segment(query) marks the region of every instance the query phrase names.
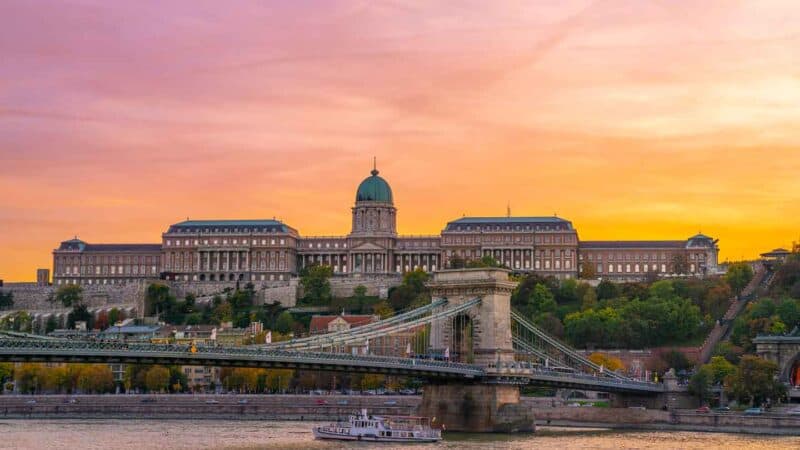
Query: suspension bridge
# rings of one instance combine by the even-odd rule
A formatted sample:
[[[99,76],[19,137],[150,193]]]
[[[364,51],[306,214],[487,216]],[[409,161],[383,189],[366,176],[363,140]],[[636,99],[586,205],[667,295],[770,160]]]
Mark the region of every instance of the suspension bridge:
[[[666,385],[633,379],[599,366],[529,321],[510,307],[510,295],[516,284],[508,280],[508,272],[501,269],[463,269],[436,272],[429,285],[433,299],[430,304],[382,320],[345,330],[256,346],[240,347],[194,346],[58,339],[12,332],[0,332],[0,360],[19,362],[73,362],[201,365],[339,371],[422,377],[428,380],[423,395],[422,414],[447,418],[448,428],[478,431],[505,431],[532,427],[532,413],[521,409],[518,387],[528,385],[600,391],[640,398],[658,398],[667,394]],[[376,355],[369,347],[376,342],[395,343],[393,355]],[[398,342],[408,350],[403,356],[396,356]]]

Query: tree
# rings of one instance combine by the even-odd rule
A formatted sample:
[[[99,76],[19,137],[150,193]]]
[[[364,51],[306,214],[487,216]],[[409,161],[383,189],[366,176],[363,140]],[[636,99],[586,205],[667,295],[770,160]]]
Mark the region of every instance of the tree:
[[[598,300],[612,299],[617,297],[620,293],[616,284],[607,280],[602,280],[598,285],[596,289],[597,297]]]
[[[373,314],[377,315],[382,319],[390,317],[394,315],[394,311],[390,305],[387,301],[381,301],[373,305]]]
[[[449,258],[448,264],[450,269],[461,269],[466,267],[466,260],[462,257],[458,255],[454,255]]]
[[[603,366],[605,370],[613,371],[624,370],[625,367],[621,359],[602,353],[596,352],[589,355],[588,359],[598,365]]]
[[[730,306],[731,298],[733,294],[731,288],[727,283],[723,284],[721,283],[710,288],[706,293],[703,302],[704,312],[711,315],[713,318],[717,319],[722,317]]]
[[[554,297],[550,290],[545,286],[541,284],[537,284],[534,289],[529,301],[532,311],[538,314],[555,311],[557,307]]]
[[[315,264],[302,269],[300,276],[300,283],[303,289],[303,297],[301,300],[303,304],[312,305],[324,305],[329,303],[332,297],[329,279],[333,276],[333,270],[331,266]]]
[[[597,278],[597,274],[593,263],[584,262],[581,266],[579,277],[582,279],[592,280]]]
[[[14,363],[0,363],[0,384],[4,384],[7,381],[13,378],[14,374]]]
[[[353,288],[353,299],[358,306],[358,311],[363,313],[364,304],[366,300],[367,290],[366,286],[360,284]]]
[[[716,385],[718,384],[722,384],[727,377],[735,373],[736,367],[732,364],[723,356],[713,356],[709,363],[704,365],[703,367],[707,367],[711,376],[711,382]]]
[[[108,316],[108,320],[110,325],[114,325],[123,318],[120,312],[117,308],[112,308],[109,312]]]
[[[725,381],[727,391],[741,403],[759,404],[769,400],[776,400],[785,395],[785,386],[777,380],[778,366],[774,363],[752,355],[745,355],[741,359],[734,373],[728,376]]]
[[[283,334],[287,334],[291,332],[294,328],[294,319],[290,312],[284,310],[278,317],[275,323],[275,330]]]
[[[731,264],[728,268],[725,278],[732,290],[737,295],[739,295],[751,280],[754,274],[751,266],[747,263],[742,262]]]
[[[68,328],[72,329],[75,328],[75,323],[81,321],[86,322],[87,329],[91,329],[93,325],[94,316],[88,311],[87,305],[80,303],[73,303],[73,310],[69,313],[68,318]]]
[[[44,382],[44,378],[41,365],[32,363],[24,363],[15,369],[14,374],[17,390],[22,393],[35,393],[40,390]]]
[[[592,288],[587,290],[582,299],[581,306],[581,310],[585,311],[586,310],[595,308],[597,305],[597,296],[596,291]]]
[[[148,314],[160,315],[171,310],[176,302],[175,297],[171,294],[168,286],[160,283],[153,283],[147,286],[145,294],[145,303]]]
[[[696,396],[701,404],[705,403],[712,397],[712,383],[710,371],[708,369],[707,365],[704,365],[696,372],[690,378],[688,387],[689,393]]]
[[[555,299],[558,304],[576,304],[580,299],[578,292],[578,282],[574,279],[566,279],[561,281],[558,289],[555,294]]]
[[[80,285],[74,284],[68,284],[62,286],[57,289],[54,300],[62,304],[63,306],[68,308],[81,303],[83,299],[83,289]]]
[[[170,371],[165,367],[156,364],[148,369],[145,375],[145,385],[148,391],[153,392],[162,392],[168,389],[170,381]]]
[[[109,366],[104,364],[91,364],[81,368],[80,372],[77,378],[77,386],[83,393],[98,393],[111,392],[115,385],[112,372]]]
[[[655,282],[650,286],[649,291],[650,298],[665,300],[675,297],[675,292],[674,287],[672,281],[668,280],[661,280]]]
[[[471,268],[498,268],[503,266],[495,258],[489,255],[487,255],[476,260],[472,260],[466,263],[466,267]]]

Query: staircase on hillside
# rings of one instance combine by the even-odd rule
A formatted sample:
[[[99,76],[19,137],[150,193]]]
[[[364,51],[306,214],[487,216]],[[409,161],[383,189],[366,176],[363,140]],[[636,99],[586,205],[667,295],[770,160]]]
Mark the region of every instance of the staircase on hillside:
[[[730,306],[724,315],[722,319],[718,321],[701,346],[697,363],[699,365],[706,364],[710,359],[712,354],[718,343],[727,338],[734,321],[743,310],[746,305],[754,296],[756,289],[764,282],[769,282],[773,274],[768,274],[765,266],[758,262],[756,265],[754,276],[738,297],[732,298]]]

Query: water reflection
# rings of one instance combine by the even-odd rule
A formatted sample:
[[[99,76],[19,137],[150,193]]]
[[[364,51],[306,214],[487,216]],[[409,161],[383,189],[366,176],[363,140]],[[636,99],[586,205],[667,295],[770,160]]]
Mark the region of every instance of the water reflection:
[[[183,420],[12,420],[0,422],[0,449],[109,449],[121,450],[180,449],[287,449],[394,448],[391,444],[323,442],[314,440],[310,430],[314,424],[307,422],[286,422]],[[788,437],[676,432],[625,432],[593,429],[541,428],[536,434],[518,435],[482,435],[447,433],[444,442],[438,444],[402,445],[403,450],[438,448],[464,450],[481,449],[615,449],[745,449],[800,449],[800,437]]]

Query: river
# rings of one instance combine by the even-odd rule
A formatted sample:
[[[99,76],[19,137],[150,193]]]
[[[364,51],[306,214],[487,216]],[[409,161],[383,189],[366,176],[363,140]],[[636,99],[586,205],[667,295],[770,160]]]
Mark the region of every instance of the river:
[[[112,449],[116,450],[217,449],[331,449],[350,448],[365,449],[377,447],[389,449],[397,447],[390,444],[365,444],[315,441],[310,431],[314,424],[309,422],[280,422],[187,420],[0,420],[0,449]],[[443,443],[419,445],[401,445],[404,450],[433,448],[466,450],[475,449],[655,449],[690,449],[694,448],[734,450],[743,449],[800,449],[800,437],[792,437],[722,434],[716,433],[619,431],[541,427],[536,434],[493,435],[447,434]]]

